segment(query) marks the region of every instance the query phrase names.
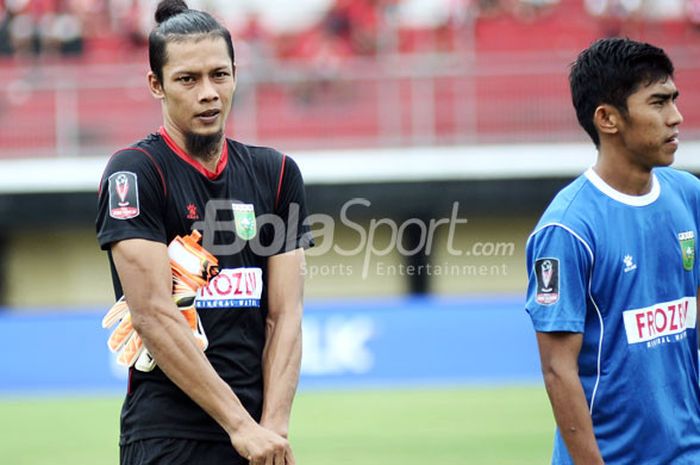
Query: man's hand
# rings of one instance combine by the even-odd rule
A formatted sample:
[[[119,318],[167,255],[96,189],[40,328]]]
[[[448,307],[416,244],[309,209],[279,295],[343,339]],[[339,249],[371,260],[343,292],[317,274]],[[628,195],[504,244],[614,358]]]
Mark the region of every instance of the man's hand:
[[[231,441],[234,447],[240,455],[250,461],[250,465],[295,465],[295,461],[289,444],[286,439],[271,431],[255,423],[244,425],[231,437]]]

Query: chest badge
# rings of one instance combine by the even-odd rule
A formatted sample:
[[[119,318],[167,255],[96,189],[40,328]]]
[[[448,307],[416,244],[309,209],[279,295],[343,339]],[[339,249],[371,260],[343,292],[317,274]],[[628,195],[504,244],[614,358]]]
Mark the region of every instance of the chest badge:
[[[682,255],[683,267],[686,271],[690,271],[693,269],[695,257],[695,236],[694,231],[687,231],[678,234],[678,238],[680,243],[681,253]]]
[[[187,210],[187,214],[186,218],[192,220],[198,220],[199,218],[198,210],[196,205],[192,203],[189,203],[186,208]]]
[[[240,238],[247,241],[252,239],[255,237],[257,230],[256,218],[253,204],[232,203],[232,207],[234,216],[235,232]]]

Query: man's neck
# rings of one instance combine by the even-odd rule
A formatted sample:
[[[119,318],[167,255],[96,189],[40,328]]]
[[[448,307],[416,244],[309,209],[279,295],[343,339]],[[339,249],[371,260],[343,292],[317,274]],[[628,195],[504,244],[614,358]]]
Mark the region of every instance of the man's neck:
[[[600,177],[604,182],[617,191],[628,195],[637,196],[648,194],[652,188],[652,173],[650,168],[629,161],[629,159],[619,154],[613,154],[606,152],[601,148],[599,152],[597,162],[592,168]]]
[[[222,155],[225,138],[223,135],[214,150],[210,155],[206,156],[199,154],[195,154],[190,152],[187,147],[186,136],[181,131],[164,121],[164,127],[168,135],[177,146],[184,152],[210,172],[215,172]]]
[[[223,141],[222,137],[222,141],[217,150],[214,156],[204,158],[191,155],[190,156],[197,161],[206,169],[211,172],[215,172],[222,155]]]

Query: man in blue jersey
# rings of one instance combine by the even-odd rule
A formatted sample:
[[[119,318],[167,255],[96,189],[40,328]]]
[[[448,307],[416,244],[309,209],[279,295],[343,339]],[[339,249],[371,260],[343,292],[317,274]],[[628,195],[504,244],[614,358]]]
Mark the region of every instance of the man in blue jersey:
[[[700,464],[700,392],[698,382],[696,303],[700,273],[695,255],[700,209],[700,183],[694,176],[669,168],[678,146],[678,128],[683,119],[675,104],[679,94],[673,79],[673,64],[662,50],[648,44],[617,38],[597,41],[578,56],[569,73],[572,97],[578,120],[594,142],[599,154],[594,166],[556,195],[527,242],[528,292],[526,307],[536,331],[545,383],[557,424],[552,464],[679,465]]]

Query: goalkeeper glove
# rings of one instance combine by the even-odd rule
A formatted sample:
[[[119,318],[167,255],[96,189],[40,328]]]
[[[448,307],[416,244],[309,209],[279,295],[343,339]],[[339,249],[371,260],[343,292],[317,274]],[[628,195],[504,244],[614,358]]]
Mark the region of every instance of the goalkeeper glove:
[[[218,260],[198,244],[202,234],[195,230],[188,236],[182,237],[178,236],[169,244],[168,249],[173,280],[172,291],[173,300],[185,318],[192,331],[196,341],[201,350],[205,350],[209,344],[195,306],[196,291],[218,273]],[[141,371],[149,372],[155,367],[155,361],[143,344],[142,339],[133,327],[130,313],[126,300],[122,296],[104,316],[102,323],[103,328],[111,327],[118,322],[107,343],[110,350],[117,353],[117,363],[128,367],[132,366]]]

